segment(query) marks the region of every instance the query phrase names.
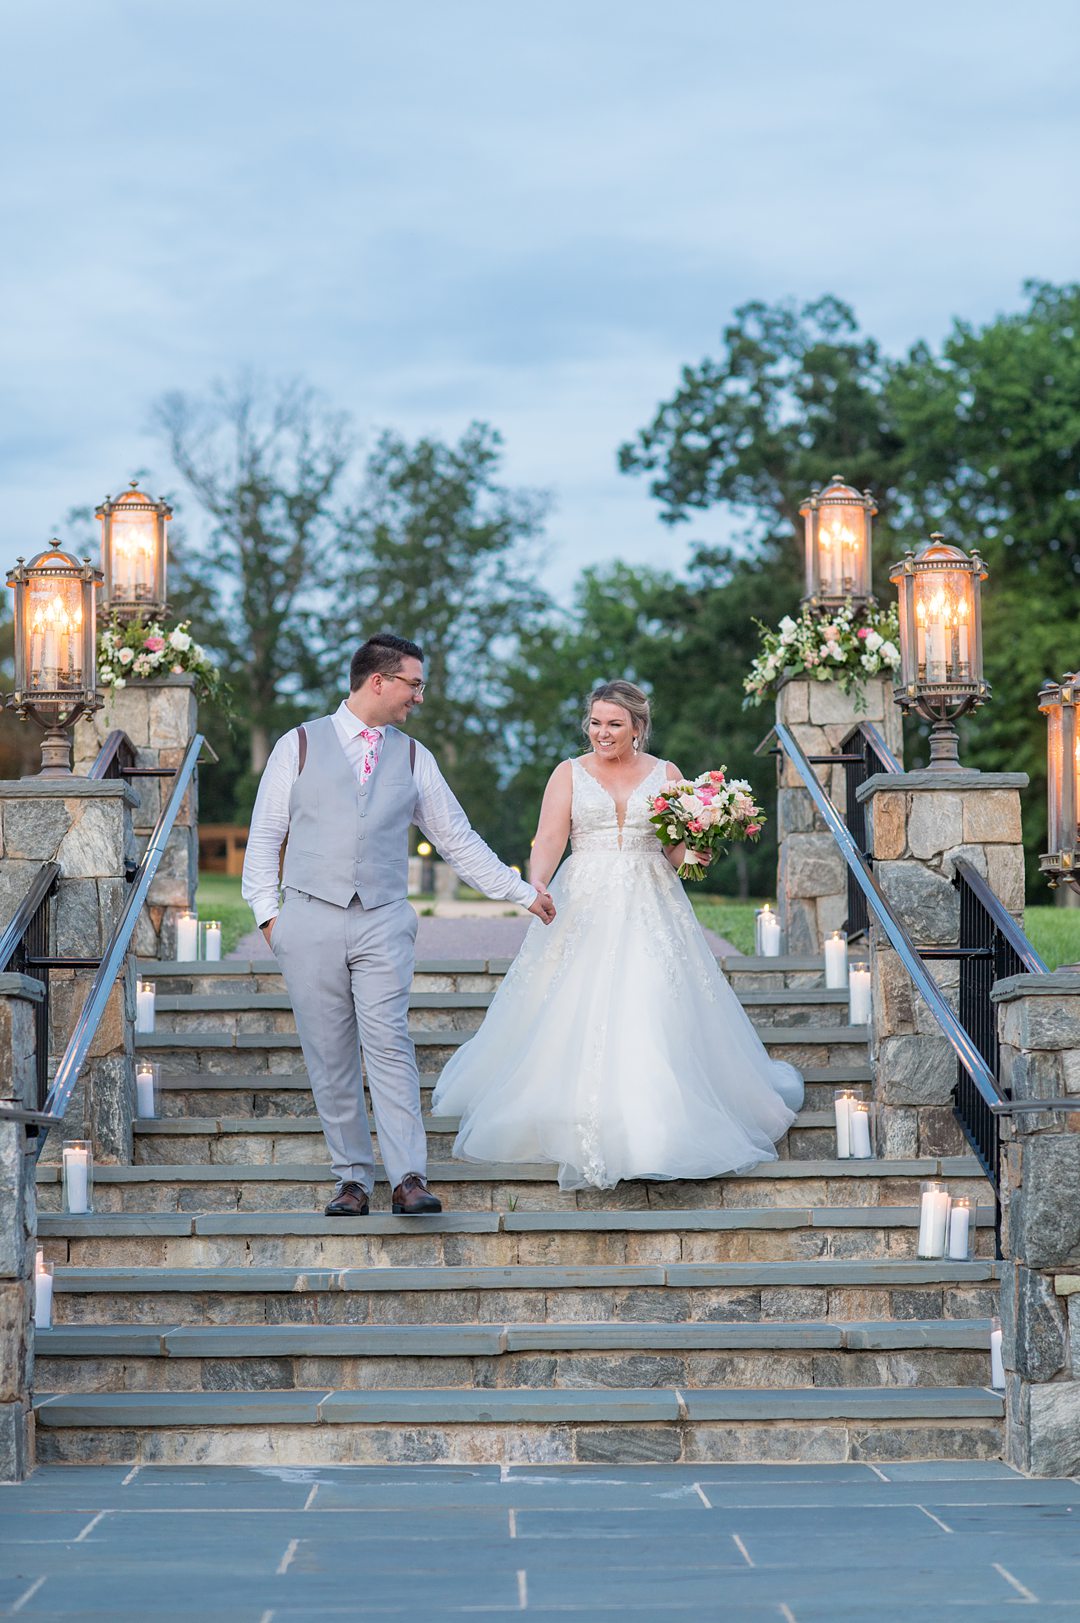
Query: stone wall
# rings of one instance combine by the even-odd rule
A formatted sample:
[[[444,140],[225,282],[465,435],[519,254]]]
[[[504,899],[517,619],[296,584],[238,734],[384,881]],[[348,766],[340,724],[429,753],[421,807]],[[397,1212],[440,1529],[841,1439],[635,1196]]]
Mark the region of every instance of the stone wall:
[[[1080,1472],[1080,973],[1060,971],[1042,976],[1016,976],[998,982],[993,989],[1001,1048],[1001,1079],[1016,1101],[1076,1097],[1076,1110],[1020,1112],[1002,1119],[1003,1275],[1001,1285],[1001,1311],[1006,1382],[1006,1446],[1009,1462],[1034,1475],[1067,1476]]]
[[[832,837],[825,828],[795,768],[781,756],[778,767],[777,832],[779,847],[777,897],[786,953],[797,955],[820,953],[825,936],[843,927],[847,912],[846,866]],[[808,757],[833,752],[858,721],[874,722],[897,759],[902,760],[903,741],[900,711],[892,699],[892,682],[882,677],[868,678],[863,691],[864,710],[857,710],[855,695],[845,695],[835,682],[820,682],[799,678],[785,684],[776,699],[776,719],[788,726]],[[814,770],[842,814],[846,803],[844,767],[821,765]]]
[[[43,862],[59,862],[61,875],[50,913],[50,954],[56,957],[100,959],[127,900],[125,861],[135,855],[131,815],[136,793],[123,782],[73,779],[0,781],[0,906],[4,922],[11,917]],[[92,1139],[98,1160],[131,1162],[134,1091],[133,1030],[135,999],[134,958],[130,953],[112,989],[82,1076],[68,1107],[63,1136]],[[95,968],[53,969],[50,976],[50,1069],[63,1053],[96,972]],[[59,1144],[51,1134],[47,1152],[58,1159]]]
[[[125,732],[135,748],[138,767],[178,767],[199,723],[193,677],[181,676],[155,681],[139,681],[119,691],[104,690],[105,706],[75,727],[75,773],[87,773],[108,733],[116,728]],[[175,958],[176,920],[180,913],[194,908],[198,871],[198,803],[197,774],[185,796],[136,931],[135,950],[143,958]],[[172,787],[170,778],[135,778],[132,782],[139,799],[133,819],[138,855],[142,854]]]
[[[960,897],[953,883],[956,860],[965,858],[985,879],[1011,916],[1023,924],[1024,874],[1019,792],[1028,782],[1024,774],[984,774],[966,771],[925,770],[902,774],[878,774],[863,785],[859,796],[867,804],[870,848],[875,876],[917,946],[948,947],[959,943]],[[965,1145],[951,1106],[957,1061],[932,1012],[915,990],[898,956],[871,913],[870,952],[872,983],[875,1123],[878,1153],[898,1158],[959,1153]],[[959,967],[955,959],[926,964],[954,1011],[958,1005]]]
[[[20,1481],[33,1467],[33,1419],[30,1403],[33,1369],[32,1317],[36,1219],[33,1162],[26,1128],[20,1123],[0,1120],[0,1482]],[[27,1109],[36,1109],[35,1050],[35,1006],[42,996],[41,982],[22,975],[3,972],[0,976],[0,1103]]]

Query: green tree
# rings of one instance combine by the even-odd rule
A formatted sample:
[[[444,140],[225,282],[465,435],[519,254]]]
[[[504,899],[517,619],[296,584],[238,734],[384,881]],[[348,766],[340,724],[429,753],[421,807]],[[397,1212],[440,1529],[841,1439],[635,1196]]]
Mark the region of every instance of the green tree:
[[[800,308],[790,301],[770,305],[756,300],[740,307],[724,331],[720,356],[683,369],[679,387],[659,408],[652,422],[618,452],[622,472],[651,474],[650,491],[660,504],[662,519],[671,525],[687,519],[692,511],[723,505],[747,520],[746,539],[753,545],[775,543],[788,568],[796,567],[792,595],[797,595],[801,527],[797,509],[811,488],[837,471],[856,486],[871,485],[885,506],[892,488],[900,446],[890,420],[885,393],[889,369],[875,341],[861,334],[853,310],[836,298],[827,295]]]
[[[1045,842],[1045,727],[1034,700],[1043,678],[1077,667],[1076,627],[1080,616],[1080,287],[1028,283],[1026,308],[977,328],[958,320],[938,353],[920,343],[895,370],[888,386],[889,404],[903,443],[900,495],[913,528],[925,533],[936,526],[964,548],[979,547],[991,572],[983,594],[986,673],[994,688],[994,700],[965,727],[964,760],[987,769],[1027,771],[1033,782],[1024,797],[1025,843],[1033,892],[1040,887],[1036,859]]]
[[[507,678],[521,638],[542,625],[550,603],[538,582],[547,495],[501,483],[502,439],[491,426],[474,422],[453,445],[425,436],[411,443],[395,432],[383,432],[368,457],[361,496],[348,515],[345,531],[349,560],[340,589],[342,622],[355,642],[384,629],[416,639],[424,649],[428,690],[414,730],[435,752],[449,780],[486,836],[497,841],[506,828],[497,796],[492,794],[502,755],[500,715]],[[326,674],[335,691],[341,685],[340,660]]]

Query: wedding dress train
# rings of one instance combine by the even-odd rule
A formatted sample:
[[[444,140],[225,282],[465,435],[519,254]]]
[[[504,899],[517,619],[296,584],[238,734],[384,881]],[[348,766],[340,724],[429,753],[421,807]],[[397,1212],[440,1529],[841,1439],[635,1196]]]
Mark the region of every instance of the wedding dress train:
[[[667,775],[661,760],[629,798],[621,830],[613,797],[579,760],[573,761],[571,852],[550,886],[559,913],[551,926],[533,923],[478,1032],[448,1062],[433,1096],[433,1110],[462,1117],[453,1154],[468,1161],[557,1163],[561,1188],[609,1187],[624,1179],[698,1179],[747,1169],[776,1157],[775,1144],[788,1129],[803,1098],[802,1078],[790,1064],[772,1060],[715,961],[685,893],[648,820],[652,801]]]

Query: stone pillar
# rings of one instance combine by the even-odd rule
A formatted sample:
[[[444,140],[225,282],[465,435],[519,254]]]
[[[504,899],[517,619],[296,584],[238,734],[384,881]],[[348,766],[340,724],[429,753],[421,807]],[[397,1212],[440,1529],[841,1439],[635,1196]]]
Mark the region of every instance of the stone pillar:
[[[959,894],[952,883],[957,859],[967,859],[984,878],[1007,911],[1022,925],[1024,901],[1024,872],[1019,793],[1028,783],[1027,775],[936,770],[872,776],[858,792],[867,805],[870,847],[875,875],[916,946],[951,947],[959,942]],[[957,1065],[955,1054],[871,912],[870,939],[875,1117],[879,1153],[894,1158],[959,1154],[965,1145],[951,1105]],[[958,1003],[959,969],[957,960],[930,961],[927,967],[955,1011]]]
[[[50,951],[52,956],[100,959],[127,900],[125,860],[135,855],[131,815],[137,795],[126,783],[116,780],[97,782],[81,778],[42,780],[0,781],[0,922],[9,920],[43,861],[57,861],[61,869],[58,891],[51,904]],[[96,1158],[109,1162],[131,1162],[134,1094],[133,1034],[135,1002],[134,957],[130,951],[106,1004],[82,1077],[67,1108],[63,1137],[92,1139]],[[50,977],[50,1068],[61,1056],[96,973],[95,969],[52,969]],[[59,1137],[52,1133],[45,1152],[52,1158],[59,1158]]]
[[[820,954],[825,936],[843,926],[847,913],[846,865],[794,767],[782,756],[779,763],[777,806],[778,867],[777,896],[786,952],[793,955]],[[876,724],[896,758],[902,760],[903,741],[900,712],[892,699],[892,681],[879,676],[868,678],[861,693],[865,708],[857,711],[855,695],[843,693],[835,681],[820,682],[800,677],[785,683],[776,698],[776,720],[787,725],[809,757],[833,752],[848,732],[862,719]],[[845,808],[845,776],[842,766],[817,765],[817,777],[842,813]]]
[[[33,1284],[36,1231],[34,1164],[26,1128],[20,1123],[0,1120],[0,1482],[19,1481],[33,1469],[33,1420],[30,1398],[33,1356],[32,1337]],[[44,994],[40,981],[19,974],[4,973],[0,975],[0,1103],[30,1109],[36,1108],[35,1060],[35,1006]]]
[[[1080,1473],[1080,973],[1061,970],[1047,975],[1020,975],[999,981],[991,993],[997,1005],[1002,1079],[1016,1101],[1076,1095],[1076,1111],[1021,1112],[1002,1119],[1003,1268],[1000,1303],[1006,1376],[1006,1458],[1018,1468],[1037,1476],[1068,1476]]]
[[[75,730],[75,773],[87,772],[108,733],[116,728],[125,732],[135,748],[138,767],[178,767],[199,723],[194,678],[184,675],[149,681],[134,681],[119,692],[104,689],[105,707],[79,723]],[[198,805],[197,774],[185,796],[134,936],[135,951],[143,958],[175,958],[177,915],[194,907],[198,873]],[[134,817],[137,854],[141,856],[172,787],[170,778],[138,778],[131,780],[139,798]]]

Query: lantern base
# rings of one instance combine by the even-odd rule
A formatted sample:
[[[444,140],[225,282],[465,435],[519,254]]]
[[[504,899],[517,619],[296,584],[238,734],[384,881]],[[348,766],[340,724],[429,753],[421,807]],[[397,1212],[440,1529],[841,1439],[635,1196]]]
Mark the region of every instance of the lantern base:
[[[934,720],[930,735],[930,757],[928,770],[956,770],[959,766],[959,734],[953,719],[939,717]]]
[[[71,734],[62,728],[55,728],[46,732],[41,745],[42,768],[36,776],[42,778],[59,778],[72,776]]]

